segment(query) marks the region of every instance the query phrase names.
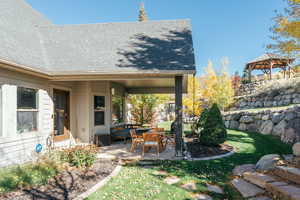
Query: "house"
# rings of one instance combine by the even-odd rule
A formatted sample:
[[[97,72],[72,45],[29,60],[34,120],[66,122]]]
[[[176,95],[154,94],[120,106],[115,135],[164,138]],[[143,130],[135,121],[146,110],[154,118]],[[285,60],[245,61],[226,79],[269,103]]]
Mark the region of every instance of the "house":
[[[181,103],[182,95],[187,89],[187,75],[195,73],[195,66],[192,42],[191,27],[189,20],[156,21],[142,22],[110,23],[69,25],[55,25],[23,0],[0,0],[0,7],[0,150],[0,167],[24,162],[34,158],[36,144],[41,144],[44,152],[47,147],[48,136],[53,136],[55,146],[62,146],[69,145],[77,140],[86,143],[92,143],[95,134],[110,134],[110,128],[113,124],[112,115],[113,108],[112,99],[116,97],[123,102],[127,94],[152,93],[176,93],[177,119],[181,123]],[[179,122],[178,134],[181,134],[182,129]],[[120,114],[119,118],[124,119],[124,114]],[[121,110],[126,108],[120,106]]]

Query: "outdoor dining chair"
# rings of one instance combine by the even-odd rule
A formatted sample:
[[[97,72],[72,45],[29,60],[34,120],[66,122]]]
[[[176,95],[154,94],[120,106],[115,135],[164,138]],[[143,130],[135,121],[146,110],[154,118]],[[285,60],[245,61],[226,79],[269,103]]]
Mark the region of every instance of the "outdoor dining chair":
[[[130,133],[132,141],[131,148],[130,147],[130,152],[133,152],[138,145],[142,145],[144,142],[143,136],[138,135],[136,134],[136,130],[134,129],[130,129]]]
[[[160,146],[161,140],[162,138],[160,134],[156,133],[152,133],[154,132],[150,133],[144,133],[143,136],[144,143],[143,144],[143,150],[142,154],[144,157],[145,149],[147,148],[156,147],[157,153],[158,158],[159,156]]]

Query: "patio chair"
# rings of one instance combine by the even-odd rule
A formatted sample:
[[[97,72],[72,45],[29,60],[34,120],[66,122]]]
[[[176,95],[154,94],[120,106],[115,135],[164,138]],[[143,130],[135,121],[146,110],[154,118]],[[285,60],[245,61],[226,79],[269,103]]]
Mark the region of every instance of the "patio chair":
[[[143,150],[142,154],[144,157],[145,149],[146,148],[156,147],[157,151],[157,156],[159,157],[160,146],[161,140],[162,139],[160,134],[156,133],[144,133],[143,136],[144,143],[143,144]]]
[[[132,141],[131,148],[130,147],[130,152],[133,152],[134,150],[139,144],[143,144],[144,142],[143,136],[140,136],[136,134],[136,130],[134,129],[130,129],[130,133]]]

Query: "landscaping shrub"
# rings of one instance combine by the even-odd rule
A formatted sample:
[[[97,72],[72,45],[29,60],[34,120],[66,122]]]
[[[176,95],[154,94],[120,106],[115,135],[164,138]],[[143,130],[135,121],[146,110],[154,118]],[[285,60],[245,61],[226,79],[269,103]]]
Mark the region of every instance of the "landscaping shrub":
[[[64,162],[66,162],[73,166],[80,168],[85,167],[90,167],[95,163],[96,159],[96,155],[98,151],[98,148],[94,145],[88,145],[82,146],[84,145],[80,146],[77,146],[63,150],[60,155],[60,159]]]
[[[207,118],[207,115],[209,110],[206,107],[202,112],[200,116],[195,120],[191,127],[193,133],[196,135],[200,136],[200,133],[204,126],[205,122]]]
[[[217,104],[213,104],[213,105],[207,113],[206,119],[204,123],[203,128],[200,133],[200,143],[204,145],[211,146],[215,146],[225,142],[225,141],[227,137],[227,131],[219,108]]]
[[[52,161],[48,161],[43,161],[35,163],[27,164],[6,168],[1,169],[0,172],[0,194],[14,190],[18,188],[28,187],[29,186],[42,185],[47,183],[49,179],[58,174],[58,167],[56,163]]]

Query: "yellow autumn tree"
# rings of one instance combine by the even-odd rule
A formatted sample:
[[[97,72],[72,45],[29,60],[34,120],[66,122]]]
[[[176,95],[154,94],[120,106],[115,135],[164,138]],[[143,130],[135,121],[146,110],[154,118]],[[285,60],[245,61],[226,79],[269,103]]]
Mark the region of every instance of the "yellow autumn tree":
[[[189,76],[188,79],[188,89],[187,94],[184,95],[183,99],[183,103],[185,110],[183,110],[187,113],[192,116],[194,115],[199,116],[202,111],[201,102],[201,98],[202,94],[201,93],[200,82],[200,78],[195,76]]]
[[[226,65],[228,65],[228,60],[224,59],[223,61],[222,59],[222,66],[219,72],[217,73],[214,71],[213,64],[210,60],[208,63],[208,66],[206,67],[204,76],[202,76],[200,84],[202,87],[201,91],[202,95],[202,98],[205,99],[209,106],[210,106],[215,103],[217,103],[222,110],[223,110],[233,103],[234,89],[233,91],[231,79],[227,72],[226,71]]]
[[[275,23],[273,27],[271,29],[274,35],[272,37],[275,42],[275,43],[268,46],[270,48],[276,50],[282,54],[287,56],[294,57],[300,57],[300,0],[287,0],[288,5],[286,9],[285,8],[285,13],[279,13],[275,18]]]

